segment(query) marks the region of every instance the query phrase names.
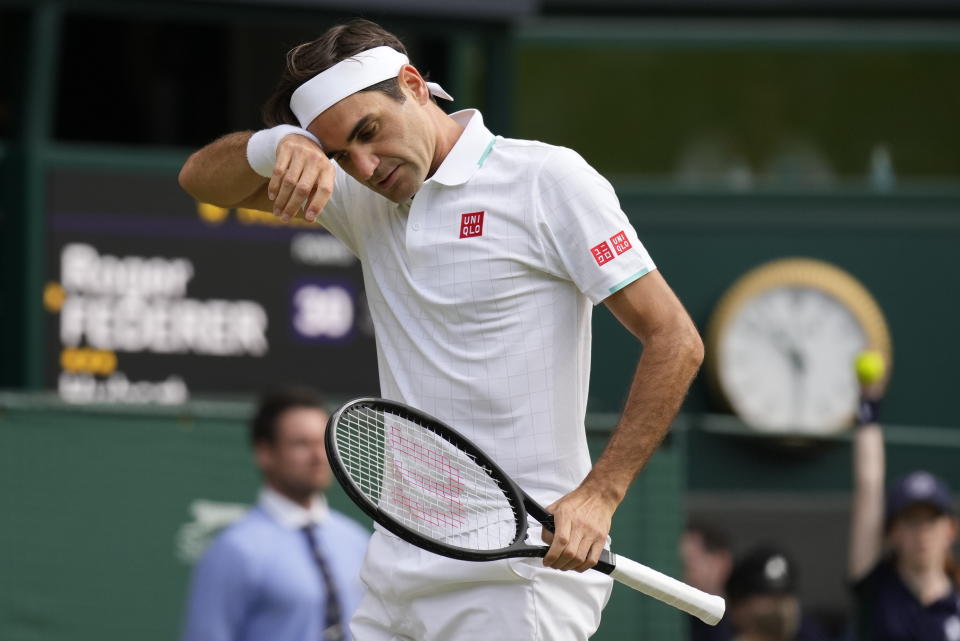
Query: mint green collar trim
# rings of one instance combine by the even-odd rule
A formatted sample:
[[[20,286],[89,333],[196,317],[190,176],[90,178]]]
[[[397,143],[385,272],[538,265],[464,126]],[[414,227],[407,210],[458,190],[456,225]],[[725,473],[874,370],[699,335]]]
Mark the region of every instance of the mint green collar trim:
[[[645,268],[617,284],[609,288],[610,295],[611,294],[615,293],[650,272],[650,269]]]
[[[482,167],[482,166],[490,153],[496,141],[495,135],[490,141],[486,148],[477,162],[477,167]]]

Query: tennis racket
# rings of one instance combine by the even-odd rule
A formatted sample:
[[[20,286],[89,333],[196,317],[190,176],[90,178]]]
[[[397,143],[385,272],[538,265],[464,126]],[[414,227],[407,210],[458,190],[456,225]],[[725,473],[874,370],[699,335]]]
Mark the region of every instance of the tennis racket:
[[[528,515],[552,532],[554,528],[553,516],[517,486],[500,467],[469,440],[439,420],[413,408],[384,399],[360,398],[343,405],[330,417],[325,438],[327,456],[334,474],[350,498],[368,515],[393,534],[414,545],[443,556],[470,561],[488,561],[514,557],[543,557],[549,548],[527,544]],[[643,565],[605,550],[595,569],[636,590],[693,615],[714,626],[724,614],[724,599],[701,591]]]

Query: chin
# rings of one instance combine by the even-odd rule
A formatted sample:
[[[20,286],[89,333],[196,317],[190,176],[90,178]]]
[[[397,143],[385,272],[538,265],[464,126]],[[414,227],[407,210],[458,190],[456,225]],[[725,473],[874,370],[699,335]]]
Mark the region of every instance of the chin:
[[[394,202],[404,203],[413,198],[423,185],[425,178],[415,175],[412,172],[400,177],[401,179],[395,187],[395,193],[397,196]],[[404,180],[408,178],[411,180]]]
[[[408,202],[417,193],[418,189],[400,188],[402,189],[395,189],[391,195],[386,197],[395,203],[402,204]]]

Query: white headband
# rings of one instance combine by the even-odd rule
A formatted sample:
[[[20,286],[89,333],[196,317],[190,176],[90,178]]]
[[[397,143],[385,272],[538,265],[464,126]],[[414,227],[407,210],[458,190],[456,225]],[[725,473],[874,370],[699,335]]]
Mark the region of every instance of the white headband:
[[[362,52],[339,62],[307,81],[293,92],[290,102],[291,109],[304,129],[319,115],[341,100],[376,83],[392,78],[396,78],[403,66],[410,63],[407,56],[388,46],[380,46]],[[430,94],[448,100],[454,100],[438,83],[426,82]]]

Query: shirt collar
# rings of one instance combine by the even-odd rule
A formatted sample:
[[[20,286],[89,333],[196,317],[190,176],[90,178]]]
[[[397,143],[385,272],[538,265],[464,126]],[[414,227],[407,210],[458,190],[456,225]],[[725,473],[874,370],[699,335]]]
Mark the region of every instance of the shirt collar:
[[[326,498],[321,494],[316,494],[308,510],[295,503],[272,488],[265,486],[260,490],[258,505],[270,516],[283,526],[290,529],[299,529],[312,524],[320,524],[328,517],[329,510]]]
[[[482,165],[497,138],[484,126],[481,113],[473,108],[452,113],[451,116],[464,130],[435,173],[427,182],[432,180],[447,186],[455,186],[465,183]]]

